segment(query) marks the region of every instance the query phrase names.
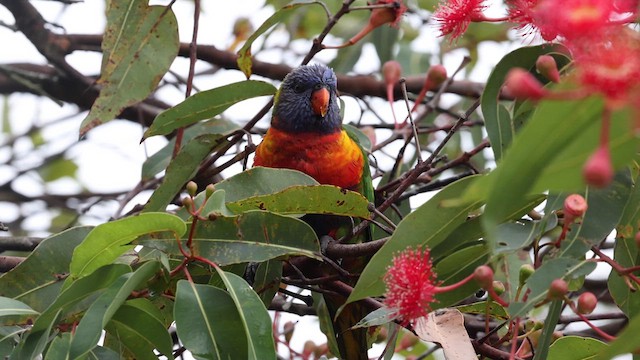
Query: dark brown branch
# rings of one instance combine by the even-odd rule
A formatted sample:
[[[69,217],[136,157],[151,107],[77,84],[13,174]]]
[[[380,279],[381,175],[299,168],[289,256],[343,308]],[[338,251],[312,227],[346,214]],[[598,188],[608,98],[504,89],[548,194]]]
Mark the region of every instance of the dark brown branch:
[[[0,273],[4,273],[9,271],[11,270],[20,264],[25,258],[21,257],[11,256],[0,256]]]
[[[9,251],[32,251],[43,239],[43,238],[36,237],[18,236],[16,237],[0,237],[0,252]]]

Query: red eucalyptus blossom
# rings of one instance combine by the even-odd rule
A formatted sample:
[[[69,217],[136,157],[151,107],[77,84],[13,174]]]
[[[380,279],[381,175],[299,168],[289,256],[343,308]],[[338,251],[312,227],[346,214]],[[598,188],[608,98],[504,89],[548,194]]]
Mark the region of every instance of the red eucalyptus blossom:
[[[485,18],[482,12],[485,9],[484,0],[449,0],[441,3],[433,15],[433,18],[437,21],[441,36],[451,35],[452,40],[458,38],[465,32],[472,21],[483,21]]]
[[[429,249],[408,249],[393,258],[393,265],[389,267],[387,273],[384,278],[387,290],[385,294],[386,298],[385,302],[388,307],[396,309],[399,317],[406,324],[417,318],[425,316],[429,313],[436,293],[437,280],[436,275],[433,270]]]

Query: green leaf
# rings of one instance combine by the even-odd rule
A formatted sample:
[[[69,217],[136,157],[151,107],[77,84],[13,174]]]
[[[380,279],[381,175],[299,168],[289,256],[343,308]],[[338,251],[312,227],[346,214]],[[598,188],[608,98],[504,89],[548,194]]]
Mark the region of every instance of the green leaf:
[[[630,195],[630,191],[632,184],[628,170],[617,173],[612,183],[606,189],[595,189],[589,188],[584,197],[589,205],[581,223],[572,226],[571,231],[567,237],[562,243],[561,252],[561,256],[572,256],[578,258],[582,258],[585,252],[589,250],[591,246],[599,244],[602,240],[608,236],[618,223],[622,215]]]
[[[224,137],[228,135],[239,128],[237,124],[231,121],[224,119],[214,119],[197,123],[185,129],[182,141],[183,146],[199,135],[212,134],[218,134]],[[162,171],[165,170],[170,163],[175,145],[175,136],[161,149],[146,159],[142,166],[141,176],[143,181],[149,180]]]
[[[381,64],[393,59],[394,48],[398,40],[399,34],[399,29],[389,26],[380,26],[371,31],[371,40],[374,46]]]
[[[596,339],[576,336],[563,336],[551,344],[547,359],[550,360],[583,360],[592,359],[597,353],[602,351],[609,347],[607,344]]]
[[[241,326],[242,320],[235,304],[231,297],[227,292],[212,286],[191,283],[181,279],[177,284],[176,296],[174,308],[174,316],[178,335],[180,340],[196,359],[246,359],[248,355],[248,348],[246,336],[243,327]]]
[[[49,360],[68,359],[69,350],[70,346],[71,338],[71,333],[62,333],[55,337],[48,349],[45,357],[44,358],[45,360]]]
[[[576,142],[584,141],[584,129],[595,123],[599,122],[603,106],[601,99],[591,98],[583,101],[567,102],[554,102],[548,101],[540,103],[533,117],[517,135],[509,151],[500,164],[483,182],[479,182],[468,191],[472,194],[483,194],[488,191],[487,202],[483,224],[489,235],[488,239],[493,247],[495,239],[494,232],[501,219],[515,207],[520,205],[513,199],[520,199],[527,195],[547,189],[556,190],[569,190],[557,184],[567,181],[551,177],[542,177],[543,173],[552,166],[555,160],[562,162],[564,158],[559,157],[562,152]],[[623,154],[616,152],[624,157],[618,159],[618,166],[631,160],[633,153]],[[571,119],[571,121],[560,121],[556,119]],[[577,171],[573,176],[580,176],[581,172]],[[545,147],[539,147],[542,142]],[[628,120],[620,119],[623,123]]]
[[[300,7],[316,3],[319,4],[319,2],[293,2],[278,10],[265,21],[245,42],[243,46],[239,49],[237,63],[239,68],[245,75],[248,79],[252,73],[252,64],[251,47],[254,41],[273,26],[285,20]]]
[[[219,135],[216,134],[212,135],[202,135],[197,137],[185,145],[169,165],[163,181],[159,187],[155,190],[145,207],[143,211],[145,212],[164,211],[166,207],[171,201],[180,191],[187,182],[195,176],[202,161],[218,146],[220,146],[227,141]]]
[[[290,187],[275,194],[263,195],[249,198],[234,202],[227,203],[227,207],[231,210],[237,213],[253,210],[265,210],[282,214],[303,214],[307,213],[340,215],[364,218],[370,218],[370,213],[368,209],[368,200],[358,193],[335,186],[329,185],[315,185],[313,186],[298,186]]]
[[[69,283],[80,277],[86,276],[100,267],[112,262],[126,251],[134,247],[129,243],[139,236],[155,232],[170,231],[177,237],[182,236],[186,231],[186,224],[177,216],[166,213],[146,213],[125,218],[100,225],[93,229],[82,243],[76,247],[70,266],[70,276],[66,282]]]
[[[259,360],[260,359],[276,359],[271,319],[264,305],[258,296],[248,284],[245,280],[235,274],[223,271],[218,266],[215,269],[222,279],[226,287],[228,292],[233,300],[239,313],[248,343],[248,355],[247,359]]]
[[[41,168],[39,169],[39,173],[42,178],[45,182],[51,182],[60,179],[64,177],[68,177],[75,178],[78,166],[73,160],[61,158],[59,158],[51,162],[46,164]]]
[[[552,45],[544,44],[544,45],[529,47],[521,47],[504,56],[496,66],[488,78],[481,100],[481,107],[485,122],[486,128],[494,153],[496,161],[500,161],[506,148],[510,145],[512,139],[515,134],[515,128],[509,115],[499,103],[499,95],[502,88],[506,75],[512,68],[517,67],[523,68],[528,70],[534,68],[537,58],[542,55],[549,54],[553,54],[560,65],[567,62],[566,56],[567,50],[563,47],[559,45]]]
[[[109,333],[122,335],[118,338],[132,353],[137,354],[139,349],[145,345],[144,347],[149,349],[149,354],[153,356],[153,349],[157,349],[161,353],[167,356],[171,356],[172,352],[172,340],[162,320],[162,316],[159,311],[149,300],[142,298],[128,300],[121,306],[113,316],[106,328]],[[126,331],[127,337],[122,336]]]
[[[89,113],[81,124],[80,133],[81,138],[91,129],[115,118],[125,108],[145,99],[156,87],[163,76],[167,71],[178,53],[179,43],[177,21],[171,8],[162,6],[148,6],[146,0],[123,2],[112,0],[107,3],[107,25],[102,43],[103,55],[100,80],[101,90]]]
[[[48,341],[51,330],[61,314],[90,296],[108,287],[121,276],[130,272],[131,268],[129,266],[121,264],[111,264],[100,268],[91,274],[78,280],[73,282],[56,297],[50,301],[52,302],[35,321],[26,338],[15,352],[16,359],[21,359],[32,358],[43,351]]]
[[[4,316],[19,315],[38,315],[39,313],[31,308],[27,305],[20,301],[9,298],[4,297],[0,297],[0,317]]]
[[[638,348],[638,333],[640,333],[640,317],[637,316],[630,319],[626,327],[621,332],[616,335],[616,339],[608,344],[609,345],[592,358],[594,360],[609,360],[614,358],[615,356],[636,351]]]
[[[59,293],[63,283],[64,274],[69,273],[69,267],[74,249],[80,244],[91,230],[91,227],[76,227],[54,235],[42,241],[28,257],[16,267],[0,277],[0,295],[13,298],[27,304],[36,311],[42,312],[55,300]]]
[[[460,281],[472,274],[477,267],[486,263],[489,258],[489,251],[485,241],[459,250],[437,262],[434,270],[437,275],[438,281],[442,281],[443,285],[449,285]],[[445,307],[455,304],[464,299],[478,290],[478,286],[473,280],[454,290],[443,293],[436,294],[436,302],[432,305],[434,309]]]
[[[198,222],[192,242],[195,253],[212,261],[221,266],[249,262],[260,262],[286,255],[301,255],[318,259],[319,245],[316,235],[309,225],[298,219],[262,211],[250,211],[234,217],[219,217],[214,221]],[[148,238],[139,240],[136,243],[182,257],[175,238]]]
[[[373,311],[367,315],[356,324],[352,328],[366,328],[375,326],[379,326],[394,321],[397,317],[397,312],[388,308],[383,306]]]
[[[69,353],[71,358],[77,358],[87,353],[97,345],[103,330],[114,314],[120,307],[134,290],[153,275],[160,267],[159,262],[148,262],[141,265],[135,272],[122,275],[101,294],[86,312],[79,323],[72,339]]]
[[[166,135],[180,128],[189,126],[201,120],[208,119],[220,114],[231,106],[245,100],[261,96],[272,95],[276,93],[276,88],[272,85],[262,81],[247,80],[241,82],[233,83],[216,88],[201,92],[189,97],[179,104],[159,114],[144,134],[143,139],[157,135]]]
[[[406,217],[398,226],[396,230],[389,240],[371,259],[362,273],[354,289],[347,302],[352,302],[370,296],[382,295],[385,289],[382,280],[387,268],[392,262],[393,256],[409,247],[426,246],[433,249],[447,238],[449,234],[465,221],[469,213],[480,205],[479,201],[464,202],[449,206],[442,206],[446,200],[457,200],[466,188],[479,179],[477,175],[456,181],[444,188],[428,201]]]
[[[254,167],[231,177],[216,184],[215,188],[219,190],[225,190],[226,194],[226,201],[233,202],[255,196],[270,194],[278,192],[292,186],[301,185],[318,185],[317,181],[303,173],[295,170],[267,168],[263,167]]]
[[[640,224],[640,187],[638,183],[638,177],[636,173],[634,184],[631,187],[631,192],[628,197],[628,200],[616,229],[616,238],[613,259],[624,268],[635,266],[640,264],[640,255],[635,240],[635,235]],[[608,286],[610,293],[618,307],[630,318],[640,315],[640,292],[630,289],[625,278],[621,276],[614,271],[611,271],[608,278]]]
[[[461,312],[467,314],[480,315],[484,316],[485,315],[502,320],[506,320],[509,318],[505,308],[494,302],[490,301],[485,301],[464,305],[454,307]]]
[[[282,262],[277,260],[269,260],[259,264],[254,279],[253,288],[267,308],[271,305],[273,299],[279,288],[282,275]]]

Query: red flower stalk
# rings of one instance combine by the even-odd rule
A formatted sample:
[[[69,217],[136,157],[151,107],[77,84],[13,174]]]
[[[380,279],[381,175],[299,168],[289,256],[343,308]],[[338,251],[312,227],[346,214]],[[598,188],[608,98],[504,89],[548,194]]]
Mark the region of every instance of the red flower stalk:
[[[378,0],[369,5],[377,6],[371,10],[371,15],[367,24],[364,28],[345,43],[337,46],[324,46],[328,49],[338,49],[353,45],[359,41],[365,36],[378,27],[385,24],[389,24],[390,26],[397,27],[402,16],[407,10],[407,8],[401,0]]]
[[[549,80],[557,84],[560,80],[560,75],[558,69],[557,64],[553,56],[549,55],[541,55],[536,61],[536,68],[538,72],[544,76]]]
[[[395,128],[397,129],[401,127],[397,120],[393,106],[394,98],[393,90],[395,85],[399,82],[402,74],[402,68],[399,62],[391,60],[384,63],[382,67],[382,72],[385,84],[386,84],[387,99],[390,105],[394,120]]]
[[[424,84],[420,92],[415,100],[414,105],[411,110],[412,114],[416,110],[418,106],[423,100],[426,95],[427,91],[436,89],[438,87],[447,79],[447,73],[446,68],[442,65],[437,64],[430,67],[427,73]]]
[[[513,68],[508,73],[505,80],[505,87],[507,88],[511,95],[518,99],[523,99],[539,100],[549,94],[544,88],[541,83],[529,72],[521,68]]]
[[[423,249],[419,247],[416,249],[408,248],[394,257],[392,266],[388,268],[383,280],[386,284],[385,303],[390,309],[395,309],[397,317],[401,320],[403,325],[407,325],[416,319],[427,315],[431,310],[431,305],[435,300],[435,295],[456,289],[465,284],[474,278],[474,273],[457,283],[447,286],[439,287],[430,257],[430,252],[428,248]]]
[[[472,21],[483,21],[485,18],[482,12],[486,6],[484,4],[484,0],[449,0],[446,2],[441,2],[437,10],[434,12],[433,17],[438,23],[441,36],[443,36],[451,34],[451,40],[458,38],[465,32]]]
[[[611,114],[609,109],[605,109],[603,115],[599,146],[586,162],[583,168],[583,176],[587,184],[599,188],[607,187],[612,181],[614,176],[614,171],[609,150],[609,136],[610,118]]]

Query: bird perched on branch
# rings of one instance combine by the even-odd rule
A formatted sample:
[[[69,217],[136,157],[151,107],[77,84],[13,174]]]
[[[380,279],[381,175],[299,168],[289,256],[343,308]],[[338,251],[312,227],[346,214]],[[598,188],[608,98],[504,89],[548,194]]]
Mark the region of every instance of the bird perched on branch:
[[[295,169],[308,174],[321,184],[333,185],[359,192],[373,202],[373,189],[366,155],[359,145],[343,128],[338,104],[337,89],[337,80],[333,70],[323,65],[309,65],[297,68],[286,76],[275,97],[271,125],[263,140],[256,150],[254,166]],[[343,296],[328,292],[323,295],[332,320],[340,357],[346,359],[368,359],[367,352],[368,347],[366,329],[350,329],[367,314],[359,303],[352,303],[346,306],[338,314],[338,310],[346,300]],[[351,221],[342,217],[323,215],[315,215],[306,218],[319,236],[328,235],[335,236],[337,230],[350,226]],[[341,265],[350,273],[360,273],[366,264],[365,259],[342,261]],[[362,236],[354,238],[352,242],[370,241],[370,233],[366,233]],[[353,286],[353,279],[345,279],[346,283]]]

